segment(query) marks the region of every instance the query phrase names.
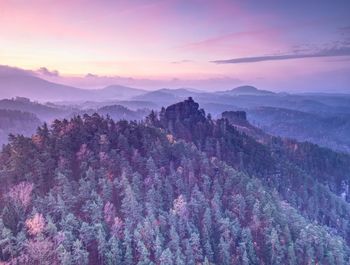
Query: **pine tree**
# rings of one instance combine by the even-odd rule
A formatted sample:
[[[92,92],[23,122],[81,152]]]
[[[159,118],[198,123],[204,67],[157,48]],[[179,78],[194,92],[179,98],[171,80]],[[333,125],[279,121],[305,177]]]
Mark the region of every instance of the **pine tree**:
[[[102,200],[100,196],[94,190],[91,195],[91,198],[88,202],[87,200],[84,206],[83,205],[83,210],[88,217],[90,218],[93,223],[100,223],[103,219],[103,211],[104,205]]]
[[[201,247],[199,235],[197,233],[193,232],[191,235],[190,240],[190,245],[192,249],[194,259],[196,263],[201,263],[203,258],[202,248]]]
[[[90,245],[93,241],[95,238],[95,234],[94,227],[85,222],[82,222],[81,226],[79,230],[80,238],[84,244],[86,246],[90,246]]]
[[[154,252],[155,260],[160,260],[161,254],[162,256],[163,248],[163,240],[162,242],[161,237],[158,233],[156,236],[155,246],[154,247]]]
[[[170,250],[174,253],[177,253],[177,250],[181,247],[179,246],[180,242],[180,239],[178,234],[174,226],[171,226],[170,231],[170,237],[169,246]]]
[[[122,201],[122,207],[121,209],[124,215],[129,219],[130,223],[126,223],[126,225],[131,227],[137,223],[141,218],[141,214],[142,210],[138,202],[130,184],[124,175],[122,180],[124,184],[124,197]]]
[[[153,263],[150,259],[150,254],[146,247],[142,241],[138,241],[137,244],[138,254],[139,252],[138,258],[139,256],[138,260],[137,265],[152,265]]]
[[[102,225],[103,224],[96,224],[95,227],[96,235],[97,247],[99,259],[102,264],[105,262],[107,247],[108,246],[106,240],[106,233]]]
[[[186,259],[186,264],[189,265],[195,265],[195,259],[194,255],[193,250],[190,243],[188,239],[184,239],[184,252]]]
[[[296,265],[297,263],[297,262],[294,249],[293,243],[289,243],[291,244],[288,247],[288,251],[287,256],[288,254],[287,258],[288,262],[289,265]],[[331,262],[330,264],[332,264]]]
[[[278,265],[283,264],[283,259],[284,255],[282,247],[278,237],[278,234],[276,229],[272,228],[270,236],[271,254],[271,262],[274,264]]]
[[[251,264],[249,260],[248,255],[246,250],[244,250],[242,257],[242,265],[250,265]]]
[[[71,253],[65,249],[63,245],[60,245],[57,250],[60,263],[60,264],[65,265],[73,265],[73,262]]]
[[[89,260],[88,258],[89,254],[83,246],[81,241],[77,239],[73,244],[73,248],[72,259],[74,264],[83,265],[88,264]]]
[[[174,264],[173,260],[173,256],[169,248],[168,248],[164,250],[161,255],[159,265],[172,265]]]
[[[220,264],[224,265],[228,265],[231,264],[230,257],[230,247],[228,243],[228,242],[225,241],[224,237],[221,236],[218,248],[219,250],[219,258]]]
[[[123,243],[125,251],[124,253],[123,262],[126,265],[133,265],[133,254],[132,243],[132,239],[129,230],[126,228],[124,232],[124,243]]]
[[[175,263],[173,264],[178,265],[183,265],[187,264],[185,262],[186,259],[183,254],[181,250],[182,249],[178,249],[176,253],[175,254]]]
[[[122,254],[121,245],[118,239],[114,236],[113,236],[109,239],[108,244],[108,250],[106,253],[106,264],[109,265],[115,265],[122,264]]]
[[[257,265],[258,263],[256,254],[251,233],[249,228],[245,228],[243,229],[242,230],[242,239],[245,245],[246,253],[247,251],[247,256],[251,265]]]

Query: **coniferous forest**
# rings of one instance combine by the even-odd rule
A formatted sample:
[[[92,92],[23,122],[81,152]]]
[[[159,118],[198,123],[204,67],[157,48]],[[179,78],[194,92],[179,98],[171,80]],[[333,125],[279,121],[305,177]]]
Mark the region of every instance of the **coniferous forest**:
[[[302,143],[273,136],[254,134],[242,131],[238,125],[228,118],[213,119],[190,98],[158,111],[153,111],[142,121],[115,121],[110,117],[97,114],[77,116],[70,119],[55,120],[51,125],[40,126],[32,137],[11,136],[8,144],[4,146],[0,156],[0,264],[67,264],[184,265],[274,264],[303,265],[319,264],[332,265],[350,264],[350,212],[348,188],[350,175],[350,156],[306,142]],[[238,118],[246,117],[240,112]]]

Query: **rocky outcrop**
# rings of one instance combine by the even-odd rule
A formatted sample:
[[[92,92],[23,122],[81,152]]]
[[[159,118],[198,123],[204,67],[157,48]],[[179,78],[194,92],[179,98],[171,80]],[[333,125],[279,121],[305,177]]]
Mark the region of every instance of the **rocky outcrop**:
[[[169,121],[184,121],[189,119],[193,122],[201,121],[205,121],[205,114],[203,110],[199,108],[199,104],[195,102],[192,98],[193,97],[189,97],[187,100],[172,105],[166,108],[164,117]]]
[[[187,140],[192,140],[192,136],[195,135],[196,136],[205,131],[205,123],[207,122],[204,110],[199,108],[199,104],[194,101],[191,96],[188,99],[178,103],[171,105],[161,112],[160,117],[160,121],[164,128],[168,129],[171,133],[179,137],[181,137]]]
[[[247,116],[245,111],[226,111],[222,113],[222,117],[223,119],[227,119],[230,125],[234,126],[237,130],[248,135],[252,137],[257,141],[263,143],[270,141],[271,137],[262,130],[256,127],[249,123],[248,119],[247,121]]]

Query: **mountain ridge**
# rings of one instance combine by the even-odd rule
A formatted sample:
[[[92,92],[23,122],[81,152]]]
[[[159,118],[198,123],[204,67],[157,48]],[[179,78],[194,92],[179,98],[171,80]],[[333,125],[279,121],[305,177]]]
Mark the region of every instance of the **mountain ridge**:
[[[261,90],[253,86],[247,85],[243,85],[245,86],[240,86],[232,89],[230,90],[216,92],[222,94],[243,95],[271,95],[275,94],[274,92],[266,90]]]

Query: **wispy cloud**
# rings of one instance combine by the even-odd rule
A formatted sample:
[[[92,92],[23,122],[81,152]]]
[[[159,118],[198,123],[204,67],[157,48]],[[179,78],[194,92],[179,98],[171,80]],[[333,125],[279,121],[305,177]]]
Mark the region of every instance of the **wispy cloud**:
[[[248,63],[252,63],[268,61],[288,60],[293,59],[313,58],[322,57],[329,57],[346,56],[350,56],[350,45],[325,49],[314,52],[304,53],[294,53],[279,55],[268,55],[249,57],[242,57],[224,60],[217,60],[211,62],[221,64],[231,64]]]
[[[340,27],[338,30],[343,33],[344,32],[350,33],[350,26],[346,26],[344,27]]]
[[[173,64],[180,64],[191,63],[194,61],[190,60],[178,60],[180,61],[176,61],[170,62]]]
[[[271,41],[271,39],[275,39],[279,34],[280,30],[275,28],[271,29],[254,29],[246,31],[240,31],[227,34],[219,35],[215,37],[208,38],[203,40],[186,44],[178,48],[186,50],[194,51],[203,50],[220,50],[226,47],[233,48],[237,49],[237,46],[248,41],[253,41],[259,39],[260,42],[265,41]]]

